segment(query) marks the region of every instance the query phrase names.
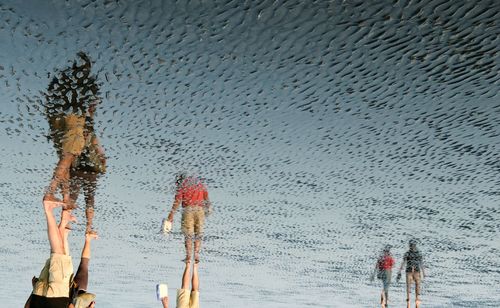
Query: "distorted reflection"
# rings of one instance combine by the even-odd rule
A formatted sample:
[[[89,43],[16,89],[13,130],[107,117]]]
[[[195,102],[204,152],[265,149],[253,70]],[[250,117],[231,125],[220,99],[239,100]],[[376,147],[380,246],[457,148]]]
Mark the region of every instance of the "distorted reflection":
[[[207,187],[200,177],[194,176],[188,176],[184,173],[179,173],[176,178],[176,193],[172,208],[167,218],[170,223],[173,223],[174,215],[179,206],[182,205],[182,213],[181,226],[182,232],[185,238],[185,251],[186,255],[184,261],[189,263],[193,256],[196,264],[200,259],[200,252],[203,235],[203,231],[205,220],[205,216],[211,213],[212,207],[209,200]],[[193,243],[194,245],[194,255],[193,252]]]
[[[388,303],[389,295],[388,297],[389,288],[391,281],[392,273],[392,269],[395,263],[394,259],[390,251],[391,247],[390,245],[386,245],[383,250],[376,263],[375,270],[372,276],[371,280],[373,280],[376,274],[377,279],[378,279],[382,282],[381,303],[382,308],[388,308]]]
[[[95,198],[98,180],[98,177],[106,172],[106,160],[104,151],[95,132],[94,123],[95,104],[91,104],[89,108],[87,117],[86,115],[84,134],[85,138],[85,145],[82,152],[74,161],[71,167],[70,172],[71,192],[70,199],[74,203],[78,198],[81,188],[84,193],[86,220],[86,232],[93,232],[93,225]]]
[[[199,308],[199,280],[198,267],[199,265],[196,261],[192,266],[192,276],[191,273],[191,261],[189,260],[185,262],[185,266],[182,278],[181,288],[177,290],[176,295],[176,308]],[[160,285],[157,287],[158,297],[161,301],[164,308],[169,308],[169,302],[168,291],[166,292],[162,290],[161,286],[165,286],[166,290],[166,285]],[[191,282],[191,288],[189,287]]]
[[[424,271],[423,258],[421,253],[417,248],[417,241],[413,239],[409,241],[409,250],[404,254],[402,262],[398,272],[397,278],[398,282],[401,278],[401,272],[403,268],[405,268],[406,276],[406,294],[407,308],[410,308],[410,301],[411,289],[414,283],[415,287],[415,302],[416,308],[418,308],[420,304],[420,297],[421,283],[425,275]]]
[[[69,182],[71,166],[82,152],[87,144],[86,138],[89,134],[85,133],[86,121],[87,116],[92,117],[88,112],[90,106],[94,106],[99,101],[98,94],[99,88],[94,77],[90,74],[91,68],[91,62],[88,56],[84,53],[80,52],[77,59],[72,66],[61,71],[58,77],[54,77],[50,83],[46,95],[46,102],[45,106],[50,130],[50,136],[57,150],[59,160],[55,169],[52,179],[44,196],[44,200],[51,201],[61,201],[54,195],[59,188],[63,196],[64,208],[70,209],[75,208],[76,204],[70,197],[70,186]]]

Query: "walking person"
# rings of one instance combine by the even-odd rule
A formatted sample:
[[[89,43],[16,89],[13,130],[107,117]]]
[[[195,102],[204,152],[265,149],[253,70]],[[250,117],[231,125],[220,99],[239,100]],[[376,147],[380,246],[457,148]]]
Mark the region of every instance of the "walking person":
[[[185,267],[184,272],[182,278],[182,282],[181,289],[177,290],[177,298],[176,308],[199,308],[199,284],[198,267],[198,263],[195,262],[193,266],[193,272],[192,277],[190,272],[191,262],[189,261],[185,263]],[[160,299],[164,308],[169,308],[169,300],[168,295]],[[189,289],[190,283],[191,279],[191,289]]]
[[[404,255],[397,277],[398,282],[401,278],[401,271],[405,266],[406,272],[406,280],[407,308],[410,308],[410,300],[411,288],[414,283],[415,285],[415,307],[419,308],[420,304],[420,297],[421,283],[425,275],[424,271],[423,260],[422,255],[418,249],[417,250],[416,240],[413,239],[409,241],[409,249]]]
[[[386,245],[378,259],[376,263],[374,272],[371,279],[373,280],[376,273],[377,278],[381,280],[382,284],[381,301],[381,308],[388,308],[388,293],[392,275],[392,269],[395,263],[394,259],[390,251],[391,247],[390,245]]]
[[[33,290],[25,305],[25,308],[67,308],[70,302],[69,294],[70,284],[73,274],[73,268],[72,259],[69,253],[69,248],[67,239],[70,231],[69,223],[76,220],[67,209],[62,211],[60,224],[57,225],[53,210],[58,207],[62,207],[63,202],[55,202],[44,200],[43,205],[47,223],[47,230],[50,247],[50,255],[41,271],[39,276],[32,279]]]
[[[193,241],[194,243],[194,259],[195,263],[199,263],[199,255],[201,247],[205,217],[205,211],[210,212],[211,206],[208,196],[208,191],[206,186],[200,178],[193,176],[187,176],[184,174],[178,174],[176,181],[176,193],[172,208],[167,218],[170,223],[173,223],[174,214],[181,203],[183,209],[181,226],[185,239],[186,256],[184,260],[186,262],[191,260],[193,253]]]

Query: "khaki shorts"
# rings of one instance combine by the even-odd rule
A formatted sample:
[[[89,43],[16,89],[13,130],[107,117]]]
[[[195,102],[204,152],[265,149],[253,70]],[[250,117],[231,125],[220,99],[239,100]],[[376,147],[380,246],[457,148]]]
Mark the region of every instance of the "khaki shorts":
[[[177,308],[199,308],[199,292],[197,291],[192,291],[185,289],[178,289],[177,292]]]
[[[63,153],[70,153],[77,156],[80,155],[84,148],[85,144],[84,128],[85,120],[85,116],[78,116],[74,114],[69,114],[65,119],[66,130],[63,137],[61,141]]]
[[[184,235],[187,236],[194,237],[192,236],[201,237],[203,234],[203,230],[205,215],[203,207],[197,206],[189,206],[184,208],[182,215],[181,229]]]
[[[70,280],[73,274],[73,265],[71,256],[52,253],[50,257],[46,262],[44,268],[43,268],[33,289],[33,294],[45,297],[69,297],[69,290]]]

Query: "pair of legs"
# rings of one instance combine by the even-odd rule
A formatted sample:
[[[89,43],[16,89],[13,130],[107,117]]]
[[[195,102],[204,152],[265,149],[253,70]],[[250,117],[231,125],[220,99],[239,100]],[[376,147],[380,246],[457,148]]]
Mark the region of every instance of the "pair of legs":
[[[389,288],[391,281],[392,271],[390,270],[385,270],[382,272],[381,279],[383,286],[383,288],[381,294],[381,304],[382,308],[388,308],[388,294]]]
[[[185,266],[184,272],[183,272],[181,289],[178,290],[177,299],[177,308],[198,308],[199,306],[197,294],[194,296],[195,293],[199,292],[199,286],[198,265],[196,262],[193,266],[193,272],[192,277],[190,270],[191,266],[191,262],[186,261]],[[164,308],[169,308],[169,297],[164,297],[160,299]],[[191,290],[190,294],[186,294],[189,290],[190,282],[191,280]]]
[[[194,245],[194,257],[195,263],[198,263],[200,259],[199,256],[202,241],[205,216],[203,208],[198,206],[189,206],[184,209],[182,215],[182,225],[181,227],[185,237],[185,245],[186,255],[185,262],[190,261],[193,255],[193,243]]]
[[[76,155],[68,152],[64,152],[60,158],[54,172],[53,176],[43,200],[52,201],[56,202],[61,201],[54,196],[58,188],[60,188],[63,196],[63,201],[65,204],[61,205],[65,208],[71,208],[70,201],[70,185],[69,187],[70,169],[71,165],[74,161],[76,159]]]
[[[70,199],[74,202],[76,201],[80,193],[80,189],[83,189],[85,201],[86,209],[86,217],[87,221],[86,226],[86,232],[91,232],[93,228],[94,209],[95,199],[95,194],[97,186],[97,181],[98,175],[97,173],[78,170],[71,170],[70,173]]]
[[[62,202],[44,200],[43,203],[45,215],[46,215],[48,236],[51,252],[52,253],[67,255],[69,255],[68,235],[71,229],[67,228],[69,223],[76,221],[75,217],[71,215],[71,211],[63,209],[61,213],[61,220],[58,226],[53,212],[55,208],[63,206]]]
[[[412,271],[414,272],[407,272],[406,275],[407,296],[407,308],[410,308],[410,302],[411,288],[414,283],[415,285],[415,308],[419,308],[420,304],[420,276],[420,272],[416,271]]]

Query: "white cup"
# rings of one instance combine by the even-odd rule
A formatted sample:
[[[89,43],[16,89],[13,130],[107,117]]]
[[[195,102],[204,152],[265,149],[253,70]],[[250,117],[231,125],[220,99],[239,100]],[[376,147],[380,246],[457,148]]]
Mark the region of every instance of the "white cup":
[[[164,297],[168,297],[168,285],[166,284],[157,284],[156,289],[157,300],[162,301],[160,300]]]
[[[162,232],[165,234],[169,233],[171,231],[172,227],[172,223],[167,219],[163,219],[162,224]]]

